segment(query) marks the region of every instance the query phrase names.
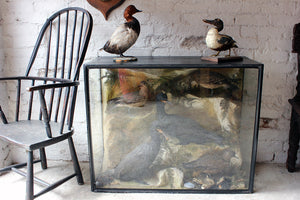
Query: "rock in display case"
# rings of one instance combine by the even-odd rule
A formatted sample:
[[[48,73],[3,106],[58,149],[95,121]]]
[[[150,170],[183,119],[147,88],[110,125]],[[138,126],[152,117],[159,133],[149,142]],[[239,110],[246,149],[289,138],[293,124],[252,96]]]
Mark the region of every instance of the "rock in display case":
[[[114,63],[111,57],[99,57],[85,65],[84,70],[88,135],[92,191],[99,192],[161,192],[204,193],[246,193],[253,192],[253,188],[258,132],[263,70],[263,64],[257,62],[244,57],[242,61],[215,63],[201,60],[201,57],[138,57],[138,62]]]

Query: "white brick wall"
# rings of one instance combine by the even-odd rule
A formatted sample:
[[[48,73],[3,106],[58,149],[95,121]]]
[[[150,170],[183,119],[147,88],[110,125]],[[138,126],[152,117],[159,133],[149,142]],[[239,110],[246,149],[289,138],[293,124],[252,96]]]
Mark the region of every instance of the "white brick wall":
[[[213,52],[205,47],[204,39],[208,26],[201,21],[205,18],[222,18],[225,24],[224,33],[230,34],[237,42],[240,48],[236,52],[241,55],[254,59],[265,64],[265,68],[261,118],[269,118],[270,128],[261,128],[259,139],[258,162],[285,162],[286,156],[290,114],[290,106],[287,102],[288,98],[292,98],[295,92],[296,62],[296,55],[291,53],[292,43],[292,31],[294,24],[299,23],[300,15],[300,2],[296,0],[276,0],[268,1],[254,0],[250,1],[242,0],[154,0],[147,1],[128,0],[120,7],[112,12],[107,22],[100,12],[89,5],[86,0],[21,0],[0,0],[0,72],[9,75],[23,74],[37,35],[45,19],[52,13],[61,8],[69,6],[78,6],[88,9],[94,17],[94,28],[87,55],[87,61],[98,55],[107,55],[103,52],[99,53],[98,49],[103,45],[117,26],[123,22],[122,14],[125,7],[130,4],[134,4],[144,12],[136,15],[142,26],[140,36],[136,44],[126,54],[137,55],[151,55],[155,56],[168,55],[209,55]],[[87,147],[84,102],[83,83],[80,88],[75,120],[76,131],[75,140],[80,160],[88,160]],[[0,161],[4,154],[0,147]],[[0,88],[1,96],[6,91]],[[54,154],[49,157],[56,158],[58,154]],[[17,159],[12,152],[12,159]],[[0,144],[3,149],[5,144]],[[61,150],[61,154],[66,153]]]
[[[8,145],[1,141],[0,142],[0,168],[11,162],[9,155],[8,157],[9,151],[9,149]],[[0,67],[0,77],[4,76],[4,67],[1,66],[4,66],[4,54],[2,36],[2,26],[0,26]],[[3,106],[3,107],[7,105],[7,102],[5,98],[1,98],[4,96],[6,96],[6,91],[5,86],[1,86],[0,84],[0,98],[1,106]],[[2,20],[0,16],[0,25]]]

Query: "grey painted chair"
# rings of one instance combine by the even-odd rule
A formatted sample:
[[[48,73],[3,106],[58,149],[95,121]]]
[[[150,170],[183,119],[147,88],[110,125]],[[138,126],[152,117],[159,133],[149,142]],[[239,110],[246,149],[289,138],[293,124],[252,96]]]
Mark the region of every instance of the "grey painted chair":
[[[81,8],[67,8],[57,12],[47,19],[40,32],[28,65],[25,76],[8,77],[0,78],[0,83],[4,83],[9,88],[15,83],[16,93],[14,96],[8,88],[9,106],[0,108],[0,116],[3,123],[0,124],[0,139],[25,149],[28,155],[27,163],[13,165],[1,169],[0,172],[9,171],[13,171],[26,177],[26,200],[31,200],[53,189],[72,178],[77,177],[78,184],[83,184],[83,179],[72,137],[73,133],[73,121],[78,84],[79,74],[87,49],[92,30],[93,22],[90,13]],[[33,163],[40,162],[43,169],[47,168],[45,148],[51,145],[67,140],[71,156],[74,166],[74,173],[52,184],[49,184],[42,180],[34,177]],[[43,190],[38,192],[34,192],[34,181],[46,186]],[[33,151],[38,149],[41,157],[37,160],[34,160]],[[27,172],[18,168],[27,167]],[[14,116],[14,120],[10,120],[10,116]],[[16,105],[11,107],[11,102]],[[27,87],[27,91],[22,90]]]

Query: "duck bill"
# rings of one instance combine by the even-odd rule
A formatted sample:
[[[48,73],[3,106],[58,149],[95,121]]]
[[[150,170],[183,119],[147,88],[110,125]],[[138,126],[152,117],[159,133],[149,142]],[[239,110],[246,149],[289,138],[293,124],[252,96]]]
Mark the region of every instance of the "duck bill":
[[[142,10],[138,10],[135,12],[144,12]]]
[[[213,20],[203,19],[203,22],[210,24],[214,24],[215,20]]]

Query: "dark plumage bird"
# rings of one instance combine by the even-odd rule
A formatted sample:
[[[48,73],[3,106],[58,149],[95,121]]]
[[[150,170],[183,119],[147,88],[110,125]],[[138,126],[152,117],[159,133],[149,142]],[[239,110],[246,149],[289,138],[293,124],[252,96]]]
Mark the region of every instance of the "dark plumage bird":
[[[196,71],[196,72],[191,74],[192,78],[193,78],[194,84],[198,85],[204,88],[210,89],[225,88],[225,89],[232,88],[236,88],[236,86],[232,84],[228,78],[220,73],[209,70],[203,70],[201,71]]]
[[[183,76],[179,76],[173,79],[174,84],[176,87],[174,88],[175,94],[181,94],[181,95],[187,92],[191,93],[192,89],[193,90],[199,91],[199,87],[211,90],[222,88],[226,90],[231,90],[238,89],[237,85],[236,85],[239,80],[235,79],[233,79],[233,80],[226,76],[218,72],[210,70],[195,70],[188,74]]]
[[[107,171],[100,175],[97,179],[97,186],[104,186],[110,183],[115,179],[118,179],[122,181],[133,181],[144,182],[144,179],[151,176],[152,173],[151,166],[157,155],[160,149],[161,140],[160,136],[161,136],[160,132],[157,130],[156,123],[153,123],[150,129],[150,136],[146,139],[147,140],[136,147],[130,152],[125,156],[122,159],[116,168]]]
[[[179,144],[186,145],[192,143],[200,144],[209,143],[213,143],[222,144],[223,138],[215,133],[207,130],[202,127],[199,123],[192,119],[185,117],[173,114],[167,114],[165,111],[165,103],[168,99],[165,93],[162,92],[158,94],[156,99],[157,103],[157,116],[159,123],[158,127],[161,132],[165,135],[169,135],[170,136],[175,137],[179,140]]]
[[[213,50],[217,51],[219,52],[215,55],[212,56],[218,56],[221,51],[224,51],[229,50],[229,54],[226,56],[230,56],[231,48],[238,48],[237,44],[236,46],[236,41],[231,37],[227,35],[221,34],[218,33],[222,30],[223,30],[223,22],[221,19],[217,18],[213,20],[208,20],[206,19],[202,20],[206,23],[208,23],[213,25],[216,26],[210,29],[209,30],[206,37],[206,46]]]
[[[137,9],[134,5],[130,5],[125,9],[124,14],[124,18],[126,19],[126,23],[125,23],[118,27],[112,35],[111,37],[106,43],[102,49],[107,52],[110,53],[114,54],[118,54],[122,57],[124,57],[123,53],[131,47],[136,41],[140,33],[140,24],[138,20],[132,16],[134,14],[138,12],[142,12],[143,11]]]

